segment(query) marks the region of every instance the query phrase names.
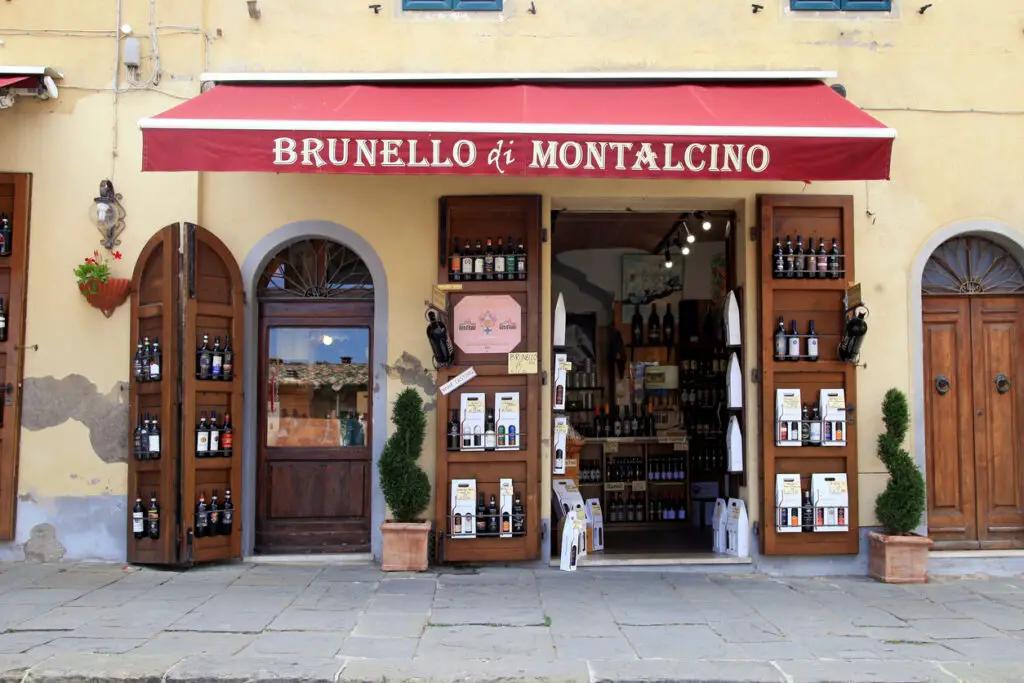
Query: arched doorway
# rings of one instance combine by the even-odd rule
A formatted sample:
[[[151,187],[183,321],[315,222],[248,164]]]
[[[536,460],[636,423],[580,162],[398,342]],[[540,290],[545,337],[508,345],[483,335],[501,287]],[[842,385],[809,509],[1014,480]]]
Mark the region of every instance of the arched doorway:
[[[331,553],[370,552],[373,466],[373,388],[374,280],[366,264],[352,249],[328,239],[314,238],[292,242],[275,253],[268,261],[257,281],[259,355],[257,384],[259,393],[256,462],[255,553]]]
[[[938,549],[1024,548],[1024,304],[1024,270],[1019,261],[993,240],[971,235],[951,238],[934,250],[924,268],[921,281],[923,336],[925,447],[928,490],[928,530]]]

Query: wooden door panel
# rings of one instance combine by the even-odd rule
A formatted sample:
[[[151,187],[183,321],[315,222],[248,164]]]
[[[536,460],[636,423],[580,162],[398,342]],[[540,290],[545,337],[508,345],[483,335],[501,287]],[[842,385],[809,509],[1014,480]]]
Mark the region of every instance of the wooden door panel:
[[[260,389],[260,442],[258,451],[256,548],[258,552],[310,553],[327,552],[366,552],[370,545],[372,451],[372,393],[369,381],[372,341],[372,303],[334,302],[267,302],[261,306]]]
[[[970,300],[973,335],[974,395],[975,418],[974,430],[977,476],[978,533],[982,548],[1024,547],[1024,451],[1021,409],[1024,405],[1021,382],[1022,344],[1021,299],[1009,297],[989,298],[978,297]],[[1002,373],[1009,381],[1004,394],[1000,392],[995,379]]]
[[[977,543],[975,491],[974,433],[973,428],[970,307],[967,298],[925,297],[923,301],[926,450],[928,493],[928,524],[930,537],[942,548],[975,547]],[[950,386],[948,393],[940,394],[935,381],[939,375],[947,376]]]

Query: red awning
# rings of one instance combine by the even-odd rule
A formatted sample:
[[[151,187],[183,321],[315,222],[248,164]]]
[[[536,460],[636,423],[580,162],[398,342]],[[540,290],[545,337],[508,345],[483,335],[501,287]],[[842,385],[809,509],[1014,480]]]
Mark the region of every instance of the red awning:
[[[222,84],[156,117],[143,120],[143,170],[391,174],[442,174],[635,178],[789,180],[843,180],[888,179],[894,132],[821,82],[640,82],[462,83],[436,82],[410,83],[306,84]]]
[[[23,88],[36,88],[38,85],[38,77],[14,76],[0,76],[0,88],[12,87]]]

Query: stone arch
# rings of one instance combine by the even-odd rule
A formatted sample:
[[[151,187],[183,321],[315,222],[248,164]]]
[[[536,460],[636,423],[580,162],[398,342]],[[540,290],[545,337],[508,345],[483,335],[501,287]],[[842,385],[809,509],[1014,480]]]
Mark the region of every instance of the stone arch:
[[[923,347],[922,283],[925,269],[934,252],[947,241],[960,237],[971,236],[980,237],[991,241],[1004,249],[1020,263],[1024,263],[1024,231],[1007,224],[995,220],[977,219],[949,224],[932,234],[919,250],[910,269],[909,301],[910,321],[909,337],[911,354],[912,383],[910,401],[914,442],[914,458],[927,480],[925,441],[925,388]],[[927,510],[922,524],[916,531],[923,535],[927,533]]]
[[[381,494],[377,464],[386,439],[387,409],[388,405],[387,376],[383,369],[387,358],[388,287],[384,265],[374,249],[362,236],[349,228],[327,220],[305,220],[284,225],[264,236],[251,248],[242,265],[241,271],[246,293],[245,320],[245,348],[247,354],[243,370],[245,428],[243,450],[243,556],[252,556],[255,542],[256,442],[258,400],[256,354],[258,348],[259,304],[256,294],[257,282],[272,257],[289,244],[312,238],[329,240],[343,245],[360,257],[372,276],[374,293],[374,329],[372,352],[375,366],[372,371],[372,419],[377,428],[372,431],[371,538],[371,553],[379,562],[382,542],[380,528],[386,513],[384,500]]]

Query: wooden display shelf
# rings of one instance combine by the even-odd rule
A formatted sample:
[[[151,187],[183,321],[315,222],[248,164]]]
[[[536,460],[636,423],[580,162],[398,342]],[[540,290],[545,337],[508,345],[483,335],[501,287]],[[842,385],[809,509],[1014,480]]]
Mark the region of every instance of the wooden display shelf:
[[[758,339],[763,377],[761,384],[760,458],[763,483],[761,490],[761,519],[766,520],[760,537],[761,551],[767,555],[806,555],[857,554],[860,546],[859,536],[857,431],[852,414],[847,420],[846,447],[780,447],[775,445],[775,389],[795,387],[802,389],[801,402],[816,402],[820,388],[844,389],[847,406],[857,404],[855,367],[839,360],[835,348],[844,326],[843,293],[854,279],[854,233],[853,202],[851,196],[787,196],[759,196],[760,320]],[[776,519],[775,496],[776,474],[800,474],[802,490],[807,490],[811,473],[843,473],[847,476],[849,507],[848,532],[778,533],[772,520]],[[772,278],[774,238],[804,236],[823,237],[828,244],[832,238],[838,239],[844,254],[845,269],[839,279]],[[798,330],[805,330],[809,320],[814,320],[820,337],[829,341],[819,345],[820,361],[778,361],[774,360],[774,334],[779,315],[798,321]],[[798,335],[803,345],[807,335]]]
[[[606,533],[617,531],[634,531],[664,529],[687,527],[693,526],[688,518],[681,520],[659,520],[636,522],[605,522],[604,526]]]
[[[483,281],[468,281],[452,282],[441,280],[439,286],[461,286],[462,289],[452,290],[448,293],[478,293],[482,294],[491,293],[499,294],[516,293],[524,293],[528,291],[529,280]]]
[[[223,393],[230,394],[234,389],[235,380],[226,381],[220,380],[200,380],[196,379],[194,384],[196,393]]]

